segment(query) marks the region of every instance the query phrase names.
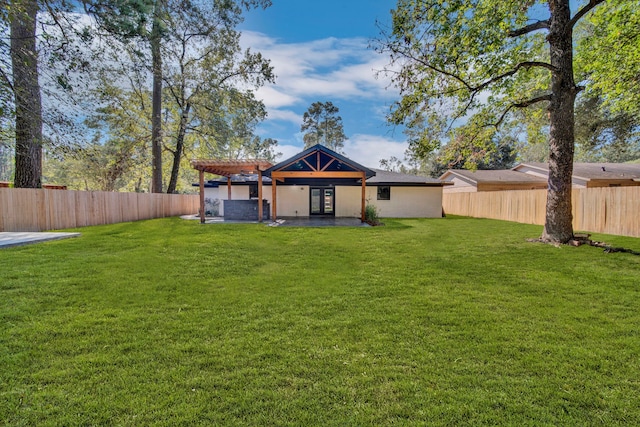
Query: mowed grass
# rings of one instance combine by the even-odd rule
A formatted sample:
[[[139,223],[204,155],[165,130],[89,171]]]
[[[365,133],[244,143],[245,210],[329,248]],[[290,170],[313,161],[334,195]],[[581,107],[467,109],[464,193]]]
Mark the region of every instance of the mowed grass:
[[[622,253],[608,254],[594,247],[562,248],[526,242],[526,238],[540,236],[541,227],[489,220],[451,218],[432,220],[387,220],[384,228],[272,228],[261,225],[201,225],[194,221],[169,219],[84,228],[80,238],[0,250],[0,421],[10,426],[85,425],[454,425],[583,426],[640,425],[640,257]],[[640,250],[640,239],[594,236],[611,244]]]

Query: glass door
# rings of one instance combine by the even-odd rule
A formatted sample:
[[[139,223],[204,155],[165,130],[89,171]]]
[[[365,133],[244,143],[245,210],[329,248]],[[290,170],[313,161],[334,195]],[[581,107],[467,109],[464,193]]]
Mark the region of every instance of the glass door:
[[[335,193],[334,188],[310,188],[310,215],[334,215]]]

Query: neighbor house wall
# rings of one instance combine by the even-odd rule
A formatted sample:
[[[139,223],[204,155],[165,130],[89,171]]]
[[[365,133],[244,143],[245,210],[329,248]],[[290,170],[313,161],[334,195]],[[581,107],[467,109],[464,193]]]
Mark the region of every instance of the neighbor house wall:
[[[443,191],[448,193],[467,192],[474,192],[478,191],[475,185],[473,185],[457,177],[453,177],[451,180],[447,180],[447,182],[451,182],[455,185],[445,186]]]

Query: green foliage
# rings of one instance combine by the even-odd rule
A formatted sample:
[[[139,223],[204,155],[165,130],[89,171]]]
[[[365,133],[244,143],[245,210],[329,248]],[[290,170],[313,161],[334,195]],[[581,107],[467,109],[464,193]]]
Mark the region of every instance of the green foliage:
[[[377,209],[378,208],[374,205],[367,203],[365,207],[365,221],[371,224],[377,224],[379,221],[379,217]]]
[[[541,227],[497,221],[451,217],[431,220],[387,220],[385,228],[293,228],[258,225],[203,225],[177,218],[83,228],[79,238],[1,250],[3,263],[0,274],[0,418],[6,425],[436,425],[609,426],[640,425],[638,325],[640,321],[638,283],[639,258],[624,254],[606,254],[594,247],[562,248],[525,242]],[[640,239],[594,236],[611,244],[640,250]]]
[[[301,126],[301,132],[306,132],[303,137],[304,141],[304,148],[308,148],[317,144],[323,145],[339,153],[344,145],[344,141],[348,139],[344,133],[342,119],[338,114],[340,109],[331,102],[314,102],[303,115],[303,123]]]
[[[578,151],[578,155],[581,161],[620,162],[624,162],[640,158],[640,116],[621,111],[616,112],[609,107],[602,98],[592,91],[591,91],[578,99],[576,109],[576,144]]]
[[[605,7],[599,8],[588,17],[577,51],[578,64],[589,84],[587,87],[590,97],[601,97],[605,107],[615,113],[624,113],[634,115],[636,122],[640,122],[640,86],[637,79],[640,74],[640,0],[609,0]]]
[[[391,123],[404,124],[410,129],[409,135],[413,150],[424,156],[438,148],[449,124],[475,110],[484,116],[484,123],[496,123],[505,119],[500,116],[512,104],[528,100],[541,84],[531,84],[525,89],[519,84],[526,74],[529,81],[548,75],[546,71],[525,64],[547,59],[538,47],[542,42],[540,35],[535,33],[520,37],[507,37],[508,32],[526,24],[529,9],[533,2],[510,1],[498,2],[484,0],[469,2],[459,2],[400,0],[393,14],[393,25],[390,32],[383,35],[384,39],[379,45],[380,51],[391,55],[392,69],[396,63],[401,70],[392,76],[403,97],[395,105],[390,116]]]

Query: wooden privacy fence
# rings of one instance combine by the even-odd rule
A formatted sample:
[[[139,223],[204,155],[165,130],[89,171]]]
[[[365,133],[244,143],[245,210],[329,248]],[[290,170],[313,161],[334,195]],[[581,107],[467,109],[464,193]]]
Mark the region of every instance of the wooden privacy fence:
[[[573,225],[575,230],[636,237],[640,237],[640,186],[631,187],[609,187],[578,189],[572,190],[573,214]],[[518,190],[516,191],[493,191],[489,192],[449,193],[443,194],[443,206],[445,213],[472,217],[497,219],[532,224],[544,225],[546,205],[546,190]]]
[[[115,223],[198,213],[199,195],[102,192],[95,192],[37,189],[0,188],[0,231],[41,231]]]

